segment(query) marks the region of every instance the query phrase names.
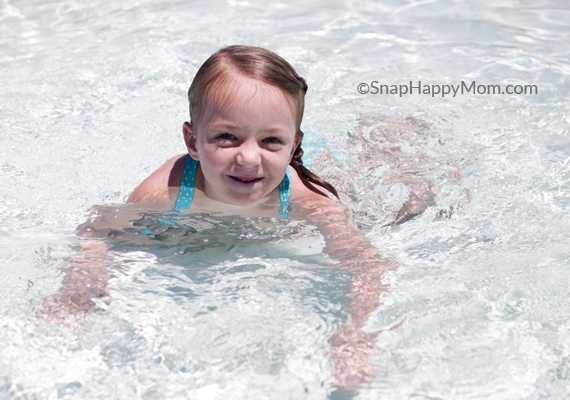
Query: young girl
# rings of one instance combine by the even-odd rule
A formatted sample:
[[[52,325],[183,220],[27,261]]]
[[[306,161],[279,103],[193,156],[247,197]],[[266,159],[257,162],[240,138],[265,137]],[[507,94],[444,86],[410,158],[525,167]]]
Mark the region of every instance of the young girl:
[[[381,290],[380,280],[383,272],[392,267],[391,263],[380,258],[373,247],[352,221],[349,212],[329,196],[339,197],[335,188],[312,173],[303,164],[302,133],[301,128],[307,84],[287,61],[266,49],[244,46],[229,46],[215,53],[200,67],[189,90],[190,122],[183,123],[183,134],[188,153],[171,158],[137,187],[127,200],[137,207],[162,211],[165,217],[158,220],[167,225],[172,224],[179,212],[216,212],[232,215],[274,217],[289,217],[305,221],[318,227],[325,239],[325,252],[352,272],[351,303],[348,307],[353,314],[350,324],[342,328],[333,341],[336,380],[342,388],[350,388],[374,376],[370,354],[375,351],[370,338],[360,331],[369,313],[376,308]],[[79,308],[87,308],[91,294],[87,294],[74,300]],[[81,249],[98,251],[85,240]],[[152,232],[143,230],[151,237]]]
[[[191,121],[183,124],[183,134],[189,154],[176,156],[167,162],[135,189],[127,201],[168,209],[237,212],[241,214],[278,214],[287,215],[290,206],[312,203],[331,207],[334,203],[328,199],[325,190],[337,197],[336,189],[303,167],[301,143],[304,135],[300,128],[304,110],[304,100],[307,89],[306,83],[286,61],[272,52],[259,48],[243,46],[230,46],[215,53],[200,68],[188,92]]]
[[[348,388],[372,377],[374,372],[368,355],[374,350],[370,340],[360,330],[368,314],[376,307],[381,289],[380,277],[392,264],[380,258],[369,242],[353,223],[347,210],[328,196],[338,197],[335,188],[312,173],[303,164],[302,133],[301,128],[307,84],[287,61],[266,49],[244,46],[231,46],[222,49],[211,56],[198,71],[188,92],[191,121],[183,124],[183,134],[188,153],[170,159],[135,189],[128,200],[142,206],[165,210],[184,210],[246,215],[277,216],[281,215],[308,221],[319,228],[325,239],[325,252],[340,261],[353,272],[352,301],[349,307],[353,313],[351,324],[343,329],[332,343],[336,362],[335,376],[341,387]]]

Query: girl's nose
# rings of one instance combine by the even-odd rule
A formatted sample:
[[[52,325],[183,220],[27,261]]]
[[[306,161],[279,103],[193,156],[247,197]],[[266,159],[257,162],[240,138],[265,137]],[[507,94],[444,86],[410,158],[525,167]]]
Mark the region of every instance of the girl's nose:
[[[253,167],[259,165],[261,161],[261,156],[259,147],[256,142],[246,141],[239,146],[236,158],[237,163],[242,166],[247,167]]]

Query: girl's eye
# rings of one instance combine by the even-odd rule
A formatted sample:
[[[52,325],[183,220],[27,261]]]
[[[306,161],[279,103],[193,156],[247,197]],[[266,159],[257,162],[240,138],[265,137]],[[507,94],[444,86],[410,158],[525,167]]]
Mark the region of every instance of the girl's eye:
[[[263,142],[270,144],[281,144],[282,142],[279,138],[273,137],[268,137],[262,140],[265,141]]]
[[[222,133],[218,135],[217,134],[216,139],[223,140],[232,140],[236,138],[231,134],[227,133]]]

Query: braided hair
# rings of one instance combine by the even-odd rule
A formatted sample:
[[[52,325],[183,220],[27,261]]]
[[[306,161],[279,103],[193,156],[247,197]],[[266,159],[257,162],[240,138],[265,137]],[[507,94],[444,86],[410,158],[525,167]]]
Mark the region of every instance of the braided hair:
[[[332,185],[321,178],[312,172],[306,167],[303,164],[302,157],[304,152],[301,146],[304,133],[299,129],[296,137],[301,137],[301,141],[297,147],[294,153],[290,164],[297,172],[302,181],[307,187],[316,192],[324,196],[327,196],[310,184],[315,184],[320,186],[324,188],[334,195],[337,199],[341,200],[336,190]]]

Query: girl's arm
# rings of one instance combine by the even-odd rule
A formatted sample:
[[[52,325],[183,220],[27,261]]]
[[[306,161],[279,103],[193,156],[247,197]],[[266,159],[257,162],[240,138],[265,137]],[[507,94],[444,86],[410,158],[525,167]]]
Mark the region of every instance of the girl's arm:
[[[43,306],[37,315],[50,321],[64,319],[73,314],[80,315],[96,308],[96,300],[104,298],[106,294],[105,289],[109,278],[108,269],[114,265],[113,253],[109,252],[107,246],[101,239],[89,238],[82,238],[80,242],[80,252],[75,257],[64,258],[65,264],[61,270],[63,274],[62,286],[54,296],[44,299]]]
[[[80,249],[77,255],[64,259],[65,263],[61,270],[63,274],[62,286],[56,295],[45,300],[43,309],[39,313],[49,319],[63,319],[70,314],[80,314],[95,309],[97,300],[106,297],[105,289],[109,278],[109,269],[118,264],[114,252],[109,249],[106,238],[130,226],[129,221],[137,219],[139,212],[136,208],[125,206],[98,206],[93,209],[87,221],[78,227],[76,233],[79,239]]]
[[[91,310],[96,306],[95,300],[106,296],[105,289],[109,277],[107,269],[114,266],[115,260],[114,254],[108,248],[105,237],[113,231],[120,231],[129,226],[129,220],[137,220],[139,209],[127,206],[101,206],[94,208],[89,220],[78,227],[77,232],[80,242],[80,253],[76,256],[65,260],[68,265],[61,269],[64,275],[61,290],[51,299],[46,301],[42,313],[47,314],[49,318],[66,316],[61,314],[84,312]],[[138,203],[137,207],[147,204],[154,209],[170,209],[172,201],[168,188],[179,186],[184,168],[188,155],[179,155],[169,160],[155,171],[136,188],[128,198],[127,203]]]
[[[338,204],[322,196],[316,197],[312,195],[300,200],[306,221],[317,226],[325,238],[325,252],[337,261],[351,273],[352,277],[350,292],[352,300],[347,308],[352,314],[352,318],[349,324],[340,328],[332,342],[332,351],[335,362],[334,376],[339,386],[346,390],[354,389],[358,384],[371,381],[375,375],[375,368],[371,358],[377,352],[373,343],[374,335],[364,333],[362,329],[370,313],[376,309],[379,303],[379,296],[387,287],[380,282],[384,273],[395,268],[395,263],[391,260],[381,258],[370,242],[352,221],[350,211]]]

